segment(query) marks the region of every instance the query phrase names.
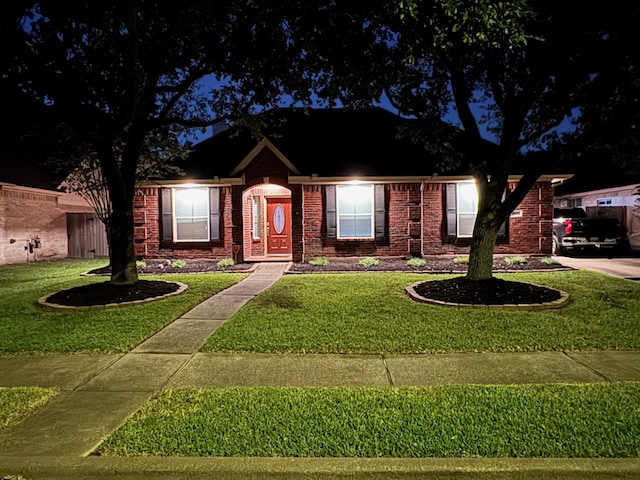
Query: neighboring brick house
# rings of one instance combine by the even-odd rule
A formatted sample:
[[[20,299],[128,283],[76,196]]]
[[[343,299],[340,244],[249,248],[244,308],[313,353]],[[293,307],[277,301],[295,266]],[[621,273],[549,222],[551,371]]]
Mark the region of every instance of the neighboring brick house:
[[[103,227],[99,226],[92,209],[81,197],[63,192],[23,186],[10,183],[0,182],[0,265],[48,259],[57,259],[70,257],[84,257],[107,255],[106,238]],[[86,219],[91,228],[87,230],[83,224]],[[93,231],[96,226],[98,233],[94,235]]]
[[[420,256],[468,253],[476,211],[477,197],[472,177],[459,172],[436,174],[435,161],[423,148],[397,136],[397,127],[406,120],[382,109],[349,111],[337,109],[329,110],[286,109],[279,111],[287,121],[268,129],[262,138],[228,129],[199,144],[184,164],[185,176],[145,183],[139,190],[134,205],[136,253],[141,258],[233,258],[237,261],[307,260],[320,256]],[[537,182],[502,229],[495,250],[496,254],[551,254],[553,180],[567,178],[544,175]],[[513,189],[519,177],[514,176],[508,187]]]

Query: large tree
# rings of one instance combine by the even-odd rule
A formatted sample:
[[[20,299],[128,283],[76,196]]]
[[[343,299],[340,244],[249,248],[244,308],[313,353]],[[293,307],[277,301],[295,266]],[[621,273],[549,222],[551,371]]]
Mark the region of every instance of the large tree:
[[[65,2],[47,1],[22,2],[19,13],[15,12],[10,37],[19,36],[20,45],[11,61],[10,79],[23,91],[47,105],[53,113],[55,124],[50,130],[64,147],[65,158],[79,162],[89,157],[97,160],[106,180],[112,209],[108,224],[113,284],[130,284],[137,281],[133,235],[133,199],[142,153],[152,151],[158,159],[167,145],[176,145],[178,138],[186,129],[204,127],[228,117],[235,118],[250,111],[253,105],[271,105],[281,92],[272,71],[285,69],[286,39],[281,29],[273,28],[269,10],[250,1],[196,2],[160,2],[147,0],[91,1],[70,0]],[[213,83],[203,83],[204,79],[214,79]]]
[[[347,6],[328,1],[319,20],[331,17],[332,10],[339,21],[326,20],[301,39],[314,45],[306,48],[318,54],[313,59],[320,67],[317,77],[323,87],[318,91],[346,104],[378,99],[384,93],[401,114],[416,118],[418,128],[406,133],[440,155],[445,169],[461,167],[473,175],[478,190],[478,210],[471,244],[468,280],[484,280],[492,277],[493,253],[499,229],[542,174],[555,167],[555,146],[562,141],[561,131],[571,118],[580,121],[579,113],[593,99],[585,94],[596,81],[605,86],[611,84],[629,64],[628,58],[619,54],[620,43],[630,46],[630,36],[618,35],[621,30],[630,31],[637,19],[637,8],[624,4],[613,6],[591,1],[548,2],[535,0],[506,2],[491,0],[417,0],[401,2],[391,0],[371,6],[358,3]],[[375,41],[366,49],[340,49],[340,45],[359,45],[360,29],[374,33]],[[510,174],[522,174],[514,190],[507,191]]]
[[[518,11],[507,11],[516,3],[496,2],[474,2],[485,12],[497,12],[508,21],[510,17],[523,25],[525,37],[516,43],[506,41],[500,35],[494,40],[490,29],[479,41],[465,39],[478,20],[490,18],[481,14],[473,15],[447,5],[418,3],[417,17],[402,24],[399,46],[415,58],[415,68],[388,89],[401,110],[425,119],[427,128],[433,118],[431,105],[452,106],[461,131],[457,134],[470,149],[450,156],[467,167],[475,179],[478,192],[478,209],[471,246],[468,279],[481,280],[492,277],[492,258],[498,230],[542,174],[559,167],[555,150],[564,140],[562,133],[570,119],[581,125],[580,113],[592,103],[593,97],[586,94],[597,81],[608,85],[620,76],[620,71],[629,68],[629,61],[618,52],[622,43],[628,50],[631,40],[620,35],[621,29],[630,32],[637,9],[622,4],[616,8],[606,7],[599,2],[548,2],[531,0]],[[444,20],[426,36],[423,26],[435,16]],[[514,190],[507,191],[508,178],[513,172],[522,174]]]

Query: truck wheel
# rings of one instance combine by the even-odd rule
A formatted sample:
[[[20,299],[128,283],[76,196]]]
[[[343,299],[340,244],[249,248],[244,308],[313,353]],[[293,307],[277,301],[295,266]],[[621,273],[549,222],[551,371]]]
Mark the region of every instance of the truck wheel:
[[[552,255],[560,255],[564,252],[560,244],[556,235],[552,235]]]

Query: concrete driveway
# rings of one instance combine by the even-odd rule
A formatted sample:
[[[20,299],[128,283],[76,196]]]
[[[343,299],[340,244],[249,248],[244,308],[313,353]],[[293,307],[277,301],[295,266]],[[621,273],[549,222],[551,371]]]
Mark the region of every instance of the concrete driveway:
[[[588,255],[556,256],[555,259],[565,266],[578,269],[591,270],[611,275],[634,280],[640,280],[640,256],[639,252],[635,252],[629,256],[615,256],[609,257],[601,255]]]

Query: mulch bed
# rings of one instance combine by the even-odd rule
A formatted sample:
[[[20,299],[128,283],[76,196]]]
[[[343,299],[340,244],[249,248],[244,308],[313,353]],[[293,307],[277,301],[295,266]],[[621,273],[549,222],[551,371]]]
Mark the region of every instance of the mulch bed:
[[[77,287],[58,292],[47,297],[47,302],[52,304],[78,307],[81,306],[90,306],[125,303],[126,302],[146,300],[176,292],[180,287],[179,283],[154,280],[140,280],[131,285],[117,285],[106,282]]]
[[[218,266],[217,261],[200,259],[194,260],[185,260],[184,266],[175,266],[175,264],[169,261],[153,260],[145,262],[145,266],[138,268],[138,274],[170,274],[193,273],[235,272],[243,272],[249,270],[253,264],[245,263],[239,263],[224,267]],[[104,267],[87,272],[88,275],[111,275],[111,269],[108,265]]]
[[[557,300],[561,297],[561,293],[557,290],[522,282],[508,281],[496,278],[479,281],[472,281],[462,277],[457,277],[452,279],[423,282],[414,287],[415,292],[422,297],[451,303],[489,305],[522,304],[537,304],[551,302]]]
[[[294,263],[290,269],[291,272],[303,273],[326,272],[348,272],[381,271],[415,272],[434,273],[466,273],[468,267],[467,263],[455,262],[453,257],[445,257],[440,256],[432,258],[427,256],[425,266],[408,266],[406,258],[379,258],[379,264],[367,267],[360,265],[359,258],[329,258],[327,266],[318,266],[312,265],[307,262]],[[541,257],[532,256],[526,258],[524,263],[509,265],[504,258],[495,256],[493,266],[493,272],[544,271],[552,271],[566,268],[559,264],[551,264],[543,262]]]

